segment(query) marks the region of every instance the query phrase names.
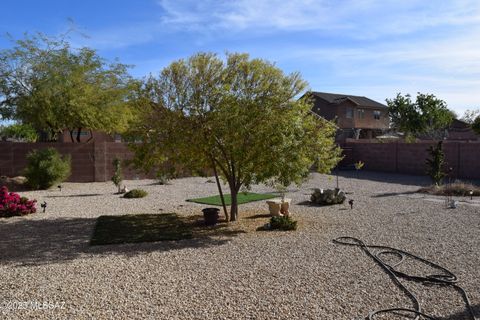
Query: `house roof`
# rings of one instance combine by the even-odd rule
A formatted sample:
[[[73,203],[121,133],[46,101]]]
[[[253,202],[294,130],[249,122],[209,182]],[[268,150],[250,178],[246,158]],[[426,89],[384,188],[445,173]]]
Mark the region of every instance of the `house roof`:
[[[359,106],[366,107],[387,108],[387,106],[368,98],[363,96],[359,96],[342,94],[338,94],[312,91],[311,94],[333,104],[339,104],[348,100]]]
[[[449,129],[471,129],[471,126],[466,122],[462,120],[458,119],[453,119],[450,125],[449,124]]]

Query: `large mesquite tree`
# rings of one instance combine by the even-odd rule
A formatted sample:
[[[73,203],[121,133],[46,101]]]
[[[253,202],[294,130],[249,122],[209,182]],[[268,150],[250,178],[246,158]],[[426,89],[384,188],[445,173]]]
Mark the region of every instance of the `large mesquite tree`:
[[[247,54],[227,54],[225,62],[214,54],[200,53],[188,59],[174,62],[163,70],[158,78],[150,78],[145,81],[134,102],[139,112],[137,122],[133,127],[132,133],[141,143],[131,143],[136,155],[136,164],[148,168],[164,168],[163,163],[176,164],[193,171],[211,168],[229,185],[231,197],[230,221],[236,221],[238,214],[237,195],[241,188],[276,179],[280,184],[301,183],[308,175],[313,164],[321,172],[327,172],[338,163],[340,151],[334,143],[335,125],[311,113],[311,103],[308,99],[296,100],[297,96],[305,90],[306,84],[297,73],[286,75],[272,64],[260,59],[250,59]]]

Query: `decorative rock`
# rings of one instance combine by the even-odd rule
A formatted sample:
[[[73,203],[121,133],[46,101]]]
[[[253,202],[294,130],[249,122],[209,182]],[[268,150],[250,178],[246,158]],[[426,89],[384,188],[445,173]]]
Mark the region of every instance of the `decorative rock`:
[[[339,189],[320,189],[316,188],[311,196],[311,202],[312,202],[319,205],[326,205],[341,204],[345,201],[346,197],[344,192]]]

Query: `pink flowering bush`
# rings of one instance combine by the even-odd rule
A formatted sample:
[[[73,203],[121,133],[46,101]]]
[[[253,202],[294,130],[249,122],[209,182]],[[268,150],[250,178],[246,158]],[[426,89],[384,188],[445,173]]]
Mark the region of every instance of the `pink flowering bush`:
[[[0,187],[0,217],[4,217],[19,216],[30,214],[36,212],[35,203],[36,205],[36,200],[30,200],[25,197],[20,197],[17,193],[9,192],[6,186]]]

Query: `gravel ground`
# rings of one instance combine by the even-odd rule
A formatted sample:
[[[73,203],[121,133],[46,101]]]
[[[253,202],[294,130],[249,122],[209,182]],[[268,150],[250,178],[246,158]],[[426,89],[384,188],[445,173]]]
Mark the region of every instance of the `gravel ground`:
[[[480,201],[464,199],[457,209],[444,209],[443,198],[414,194],[415,190],[429,181],[419,177],[361,172],[360,178],[347,171],[340,179],[340,185],[355,202],[352,210],[346,205],[315,207],[306,203],[313,187],[330,188],[336,183],[324,175],[315,174],[300,188],[291,188],[286,196],[293,200],[291,211],[302,222],[296,232],[251,232],[227,236],[167,242],[89,247],[89,241],[97,215],[173,212],[186,215],[198,213],[204,206],[188,202],[184,199],[216,194],[216,185],[205,178],[190,178],[173,180],[170,185],[157,185],[151,180],[126,181],[129,188],[141,187],[150,193],[144,199],[123,199],[113,193],[116,188],[110,183],[64,183],[62,190],[27,192],[21,194],[48,203],[47,212],[0,220],[0,318],[12,319],[361,319],[374,309],[394,307],[412,308],[410,300],[394,285],[389,277],[359,248],[333,244],[331,239],[346,235],[360,238],[368,244],[387,245],[408,251],[446,267],[459,277],[459,285],[466,289],[480,320]],[[418,295],[424,311],[441,319],[469,319],[460,295],[455,290],[444,287],[419,285],[405,281],[406,285]],[[240,212],[268,213],[265,201],[240,205]],[[263,186],[255,186],[252,191],[261,192],[273,191]],[[266,221],[258,219],[258,226]],[[416,272],[424,268],[416,265]]]

